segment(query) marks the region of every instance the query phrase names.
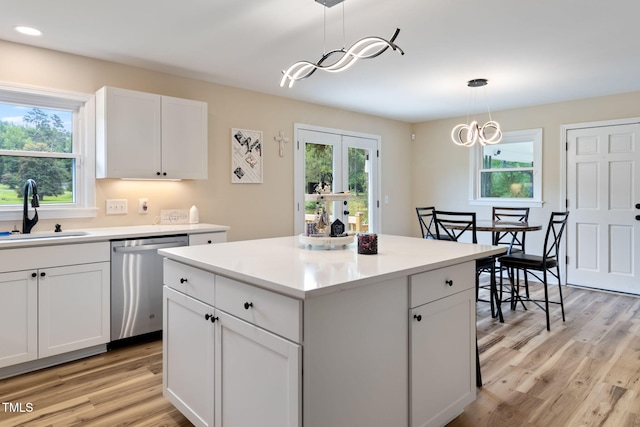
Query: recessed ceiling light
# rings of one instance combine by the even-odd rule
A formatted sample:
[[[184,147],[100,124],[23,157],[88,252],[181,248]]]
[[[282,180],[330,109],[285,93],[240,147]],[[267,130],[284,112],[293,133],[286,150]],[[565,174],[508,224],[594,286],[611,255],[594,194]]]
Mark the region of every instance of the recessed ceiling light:
[[[41,34],[43,33],[39,30],[34,28],[23,26],[18,26],[14,27],[14,29],[19,32],[26,35],[37,36],[43,35]]]

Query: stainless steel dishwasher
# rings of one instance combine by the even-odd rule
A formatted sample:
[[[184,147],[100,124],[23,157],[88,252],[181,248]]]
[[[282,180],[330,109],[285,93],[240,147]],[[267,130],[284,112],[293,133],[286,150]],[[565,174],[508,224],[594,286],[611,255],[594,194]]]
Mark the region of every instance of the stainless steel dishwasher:
[[[137,239],[128,239],[111,242],[111,341],[122,340],[162,330],[163,261],[157,250],[161,248],[188,246],[188,236],[184,235],[173,236],[153,237]]]

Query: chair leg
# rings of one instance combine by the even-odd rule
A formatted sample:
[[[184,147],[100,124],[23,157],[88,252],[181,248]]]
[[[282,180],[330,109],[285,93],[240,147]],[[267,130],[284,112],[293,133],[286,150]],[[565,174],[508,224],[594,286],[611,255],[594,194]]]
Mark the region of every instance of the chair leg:
[[[491,266],[490,290],[490,295],[492,310],[493,311],[494,300],[495,304],[498,318],[500,323],[504,323],[504,320],[501,308],[501,301],[499,298],[496,284],[495,273],[495,266]]]
[[[476,383],[477,387],[482,387],[482,380],[480,363],[479,356],[479,351],[477,342],[477,338],[476,340]]]
[[[547,271],[546,268],[543,272],[543,280],[545,300],[545,306],[546,322],[547,330],[550,331],[550,326],[549,309],[548,288],[548,284]]]
[[[559,293],[560,299],[560,303],[562,315],[563,323],[565,320],[565,316],[563,302],[562,287],[561,283],[559,265],[556,266],[558,281]]]

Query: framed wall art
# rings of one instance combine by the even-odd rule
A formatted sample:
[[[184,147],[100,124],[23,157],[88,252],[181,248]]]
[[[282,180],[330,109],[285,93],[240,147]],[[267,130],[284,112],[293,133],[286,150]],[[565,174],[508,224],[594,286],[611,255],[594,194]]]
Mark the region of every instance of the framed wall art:
[[[231,158],[232,183],[263,183],[263,178],[262,131],[249,130],[232,128],[231,145],[232,160]]]

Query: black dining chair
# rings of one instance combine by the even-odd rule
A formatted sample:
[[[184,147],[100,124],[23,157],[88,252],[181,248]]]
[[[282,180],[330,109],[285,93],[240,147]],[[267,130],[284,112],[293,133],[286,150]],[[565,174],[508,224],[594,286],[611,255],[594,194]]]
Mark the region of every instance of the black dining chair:
[[[470,243],[477,244],[476,216],[476,212],[457,212],[433,210],[433,218],[437,239],[442,240],[460,241],[460,239],[466,240],[466,235],[470,235]],[[500,322],[504,322],[501,307],[499,303],[495,275],[495,256],[481,258],[476,260],[476,301],[489,302],[491,306],[492,317],[498,317]],[[479,298],[480,280],[480,275],[484,272],[490,273],[490,300],[483,300]]]
[[[435,230],[433,224],[433,212],[435,209],[435,207],[431,206],[429,207],[416,207],[416,211],[418,218],[421,231],[423,238],[428,239],[436,239]]]
[[[552,212],[549,221],[544,242],[542,255],[534,255],[523,252],[519,252],[500,257],[499,261],[501,266],[512,271],[515,270],[515,279],[512,283],[511,309],[515,309],[519,301],[526,310],[525,301],[531,302],[546,312],[546,327],[550,332],[549,304],[560,304],[563,322],[565,317],[562,293],[562,286],[560,276],[560,267],[559,251],[561,239],[565,229],[569,212]],[[544,300],[534,299],[527,295],[520,295],[520,286],[519,273],[522,269],[524,276],[530,274],[541,282],[544,288]],[[559,301],[549,301],[548,284],[549,275],[554,276],[558,283]],[[502,273],[500,279],[502,287]],[[540,304],[544,302],[544,308]]]
[[[507,246],[507,254],[525,251],[525,244],[526,232],[522,231],[508,231],[504,232],[492,232],[492,243],[497,246]],[[492,215],[493,221],[514,222],[528,222],[530,207],[492,207]],[[498,290],[499,294],[499,301],[504,302],[510,302],[511,298],[504,299],[503,294],[504,290],[501,285]],[[528,279],[525,274],[524,282],[525,291],[527,298],[529,295]],[[498,264],[497,268],[501,269],[499,262],[500,257],[498,257]],[[510,280],[513,281],[514,277],[510,277]]]

